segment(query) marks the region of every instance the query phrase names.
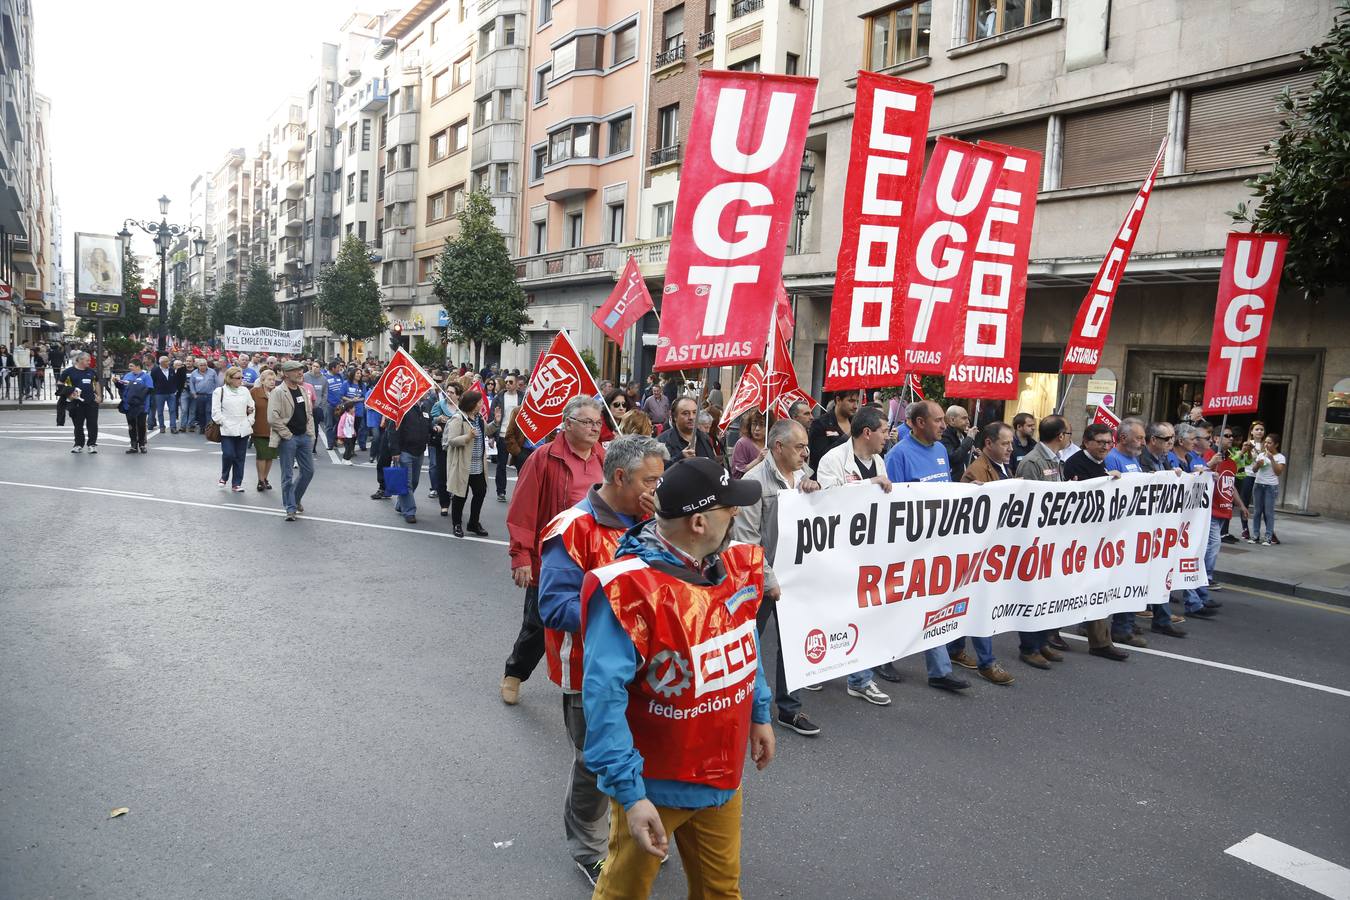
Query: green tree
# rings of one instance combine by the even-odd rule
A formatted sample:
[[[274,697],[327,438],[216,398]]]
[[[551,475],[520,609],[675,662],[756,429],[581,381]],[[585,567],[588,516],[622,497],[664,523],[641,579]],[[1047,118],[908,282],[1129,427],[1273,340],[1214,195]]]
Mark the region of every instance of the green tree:
[[[248,328],[266,327],[279,328],[281,323],[280,311],[276,303],[272,281],[265,267],[259,262],[255,262],[251,265],[244,296],[240,304],[238,316],[240,326]]]
[[[1246,182],[1259,203],[1242,203],[1230,214],[1235,221],[1249,223],[1254,231],[1282,233],[1290,237],[1285,259],[1286,279],[1315,301],[1330,289],[1350,283],[1350,183],[1350,6],[1343,5],[1335,16],[1327,41],[1303,53],[1309,67],[1322,72],[1310,91],[1294,96],[1287,89],[1278,101],[1284,113],[1280,134],[1266,152],[1273,158],[1273,169]]]
[[[177,293],[174,298],[169,310],[167,326],[169,335],[181,336],[182,333],[181,328],[183,308],[184,306],[183,296],[186,292],[186,289]]]
[[[212,336],[210,318],[210,311],[204,298],[194,291],[187,291],[180,299],[182,310],[180,317],[180,336],[190,342],[203,342]]]
[[[502,233],[493,224],[494,209],[486,193],[479,191],[469,195],[465,209],[459,215],[460,228],[457,237],[447,239],[439,260],[434,290],[448,314],[450,340],[474,346],[477,365],[481,366],[485,344],[493,342],[522,343],[525,339],[523,327],[527,320],[525,295],[518,284]]]
[[[240,318],[240,308],[237,285],[232,281],[227,281],[215,296],[208,302],[211,333],[218,335],[223,335],[225,325],[238,325]]]
[[[355,340],[372,337],[381,333],[389,326],[380,303],[380,293],[367,247],[357,236],[349,234],[342,243],[335,261],[320,272],[316,302],[325,325],[332,333],[345,337],[349,348]]]
[[[441,347],[433,343],[429,342],[419,335],[415,337],[410,354],[418,364],[426,368],[443,365],[444,361],[444,353]]]

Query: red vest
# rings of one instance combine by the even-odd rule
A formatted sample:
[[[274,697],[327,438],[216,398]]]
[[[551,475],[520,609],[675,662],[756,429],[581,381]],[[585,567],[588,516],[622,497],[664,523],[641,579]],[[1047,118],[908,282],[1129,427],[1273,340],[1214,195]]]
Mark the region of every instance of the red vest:
[[[573,505],[551,520],[541,537],[540,545],[553,538],[558,537],[569,557],[586,573],[612,563],[624,530],[605,527],[598,522],[593,515]],[[545,628],[545,645],[549,679],[566,691],[581,691],[582,680],[583,645],[582,634]]]
[[[1219,463],[1215,470],[1216,481],[1212,514],[1213,518],[1224,520],[1232,518],[1234,506],[1234,497],[1237,467],[1235,462],[1230,458]]]
[[[763,549],[755,545],[734,544],[721,555],[727,575],[720,585],[693,585],[652,568],[636,557],[628,557],[589,574],[581,595],[590,596],[597,585],[602,587],[617,619],[635,645],[640,664],[629,689],[627,719],[637,751],[643,756],[643,777],[703,784],[730,791],[740,787],[759,663],[756,641],[756,616],[763,590]]]

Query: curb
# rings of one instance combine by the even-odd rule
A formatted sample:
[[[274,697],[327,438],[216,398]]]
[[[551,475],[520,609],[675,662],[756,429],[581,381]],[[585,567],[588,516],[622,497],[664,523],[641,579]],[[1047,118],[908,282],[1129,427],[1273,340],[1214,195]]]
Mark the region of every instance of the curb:
[[[1220,583],[1249,587],[1337,606],[1350,608],[1350,591],[1313,584],[1295,583],[1231,572],[1216,567],[1215,574],[1221,579]]]

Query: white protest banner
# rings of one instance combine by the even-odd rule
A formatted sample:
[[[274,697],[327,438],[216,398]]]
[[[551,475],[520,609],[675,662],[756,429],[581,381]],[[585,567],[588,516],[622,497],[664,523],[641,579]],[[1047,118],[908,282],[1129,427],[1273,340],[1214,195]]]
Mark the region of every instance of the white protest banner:
[[[784,664],[790,691],[939,646],[960,637],[1061,628],[1166,601],[1174,567],[1187,573],[1185,587],[1205,583],[1203,562],[1213,481],[1207,473],[1180,476],[1168,472],[1060,483],[1011,479],[985,485],[950,483],[896,484],[889,495],[873,484],[848,485],[808,494],[783,492],[779,498],[779,537],[773,567],[783,592],[777,606]]]
[[[303,330],[281,330],[263,327],[255,328],[244,328],[239,326],[225,325],[223,345],[225,349],[252,353],[257,352],[291,354],[300,354],[303,348]]]

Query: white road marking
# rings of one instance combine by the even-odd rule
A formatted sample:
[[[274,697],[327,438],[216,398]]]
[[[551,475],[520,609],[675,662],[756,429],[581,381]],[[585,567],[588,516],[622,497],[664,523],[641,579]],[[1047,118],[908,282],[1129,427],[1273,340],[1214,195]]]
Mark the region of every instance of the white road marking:
[[[1128,652],[1157,656],[1254,676],[1347,697],[1350,697],[1350,690],[1328,686],[1253,669],[1171,653],[1149,648],[1128,647]],[[1081,642],[1087,642],[1086,637],[1061,631],[1061,637]]]
[[[1333,900],[1350,900],[1350,869],[1341,866],[1259,833],[1254,834],[1225,849],[1225,853],[1268,871]]]
[[[146,492],[135,492],[112,489],[95,486],[80,486],[84,490],[92,490],[109,493],[118,494],[141,497],[149,497],[154,495]]]
[[[90,489],[31,483],[0,481],[0,485],[103,496],[111,498],[155,502],[217,510],[250,513],[278,517],[284,516],[284,510],[199,502],[109,492],[105,489]],[[509,542],[495,539],[472,536],[457,538],[447,533],[423,530],[407,526],[385,525],[301,514],[299,520],[401,532],[450,540],[505,546],[509,546]]]

